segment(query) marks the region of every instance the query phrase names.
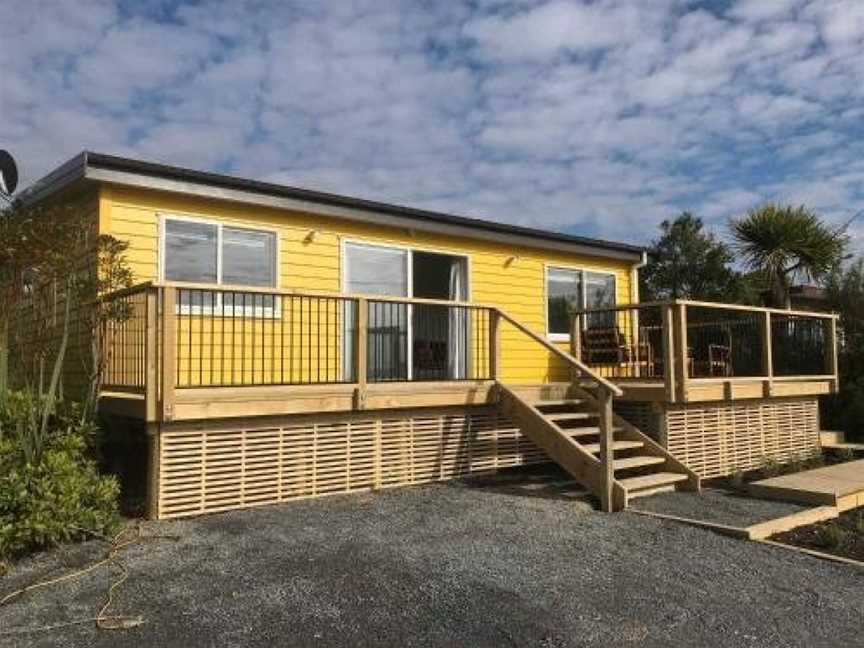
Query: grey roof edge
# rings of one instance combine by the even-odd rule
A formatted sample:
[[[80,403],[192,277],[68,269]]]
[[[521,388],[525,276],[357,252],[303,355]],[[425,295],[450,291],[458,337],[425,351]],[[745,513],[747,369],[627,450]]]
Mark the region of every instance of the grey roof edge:
[[[68,160],[40,179],[29,185],[26,189],[14,196],[14,201],[26,206],[34,204],[74,182],[84,177],[87,160],[87,152],[82,152]]]
[[[482,230],[501,234],[612,251],[634,257],[634,261],[641,261],[646,248],[628,244],[555,232],[475,218],[397,205],[359,198],[253,180],[234,176],[202,171],[88,151],[84,151],[29,187],[18,198],[23,202],[35,202],[77,179],[87,177],[87,169],[93,168],[130,173],[162,179],[170,179],[220,188],[237,190],[333,206],[391,215],[432,224],[441,224]]]

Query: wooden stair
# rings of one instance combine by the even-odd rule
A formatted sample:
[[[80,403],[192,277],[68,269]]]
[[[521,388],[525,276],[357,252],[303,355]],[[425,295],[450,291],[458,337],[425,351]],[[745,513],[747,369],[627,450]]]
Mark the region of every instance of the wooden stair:
[[[523,433],[541,448],[578,482],[599,497],[605,491],[607,471],[601,457],[603,428],[600,400],[582,386],[570,386],[565,398],[531,397],[499,384],[500,407],[521,427]],[[633,498],[679,488],[696,490],[700,488],[698,476],[677,460],[664,448],[627,421],[613,413],[611,422],[612,494],[611,510],[623,510]]]

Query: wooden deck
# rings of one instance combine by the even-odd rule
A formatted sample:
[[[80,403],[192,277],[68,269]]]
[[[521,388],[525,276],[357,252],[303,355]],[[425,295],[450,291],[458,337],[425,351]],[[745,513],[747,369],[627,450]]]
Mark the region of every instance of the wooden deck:
[[[758,481],[750,485],[749,490],[755,496],[810,504],[835,506],[840,512],[864,505],[864,460],[858,460]]]

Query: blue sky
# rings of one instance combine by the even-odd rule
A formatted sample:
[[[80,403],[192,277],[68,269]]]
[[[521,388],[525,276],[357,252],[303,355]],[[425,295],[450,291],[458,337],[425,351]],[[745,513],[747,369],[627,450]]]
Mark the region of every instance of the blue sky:
[[[460,0],[363,0],[324,2],[203,1],[194,3],[89,1],[55,2],[0,0],[0,144],[19,158],[25,185],[84,148],[526,225],[641,243],[653,238],[657,222],[687,208],[722,233],[726,220],[768,199],[809,205],[839,224],[864,206],[864,3],[860,0],[741,0],[690,2],[683,0]],[[864,250],[864,218],[853,224],[856,250]]]

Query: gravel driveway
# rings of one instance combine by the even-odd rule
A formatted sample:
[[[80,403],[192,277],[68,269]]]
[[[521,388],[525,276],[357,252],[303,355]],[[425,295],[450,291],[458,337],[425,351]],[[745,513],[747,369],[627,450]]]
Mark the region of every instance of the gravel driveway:
[[[864,572],[769,546],[729,539],[706,531],[627,513],[608,515],[595,512],[555,473],[533,473],[498,478],[395,490],[373,495],[340,496],[174,522],[145,523],[144,534],[177,534],[178,540],[159,540],[132,547],[123,556],[131,578],[116,592],[115,614],[144,615],[145,625],[130,630],[98,631],[90,623],[19,635],[18,630],[94,617],[114,573],[102,568],[80,579],[29,595],[0,609],[0,646],[571,646],[864,646]],[[100,543],[89,543],[20,562],[0,582],[0,594],[87,561],[102,550]]]

